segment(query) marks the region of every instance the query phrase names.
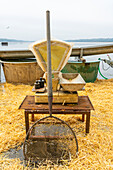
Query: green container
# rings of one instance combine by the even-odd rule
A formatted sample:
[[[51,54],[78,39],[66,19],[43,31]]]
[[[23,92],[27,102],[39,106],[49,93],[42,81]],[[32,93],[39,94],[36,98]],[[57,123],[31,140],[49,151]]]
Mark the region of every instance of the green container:
[[[69,61],[64,68],[63,67],[62,73],[80,73],[83,78],[85,81],[86,82],[94,82],[96,80],[98,72],[99,65],[100,61],[94,61],[83,63],[81,62]]]

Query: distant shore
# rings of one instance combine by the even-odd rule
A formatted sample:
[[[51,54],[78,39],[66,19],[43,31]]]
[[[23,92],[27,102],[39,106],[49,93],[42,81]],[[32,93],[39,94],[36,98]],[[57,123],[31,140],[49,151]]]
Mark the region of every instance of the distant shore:
[[[91,38],[89,39],[75,39],[65,40],[63,41],[72,42],[113,42],[113,38]],[[33,42],[37,40],[32,41],[28,40],[30,41],[26,40],[23,40],[11,39],[4,38],[0,38],[0,42]]]
[[[0,42],[32,42],[34,41],[21,40],[12,39],[0,38]]]
[[[90,39],[79,39],[69,40],[65,40],[68,42],[113,42],[113,38],[92,38]]]

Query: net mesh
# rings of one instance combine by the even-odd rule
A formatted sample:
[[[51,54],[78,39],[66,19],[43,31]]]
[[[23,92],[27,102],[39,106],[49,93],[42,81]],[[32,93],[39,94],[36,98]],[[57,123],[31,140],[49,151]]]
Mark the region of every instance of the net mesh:
[[[40,163],[38,162],[42,161],[50,160],[54,162],[58,161],[57,162],[68,160],[71,160],[72,155],[77,151],[77,144],[75,140],[75,136],[73,134],[72,130],[63,122],[59,120],[52,117],[48,117],[35,123],[29,131],[27,135],[26,139],[24,143],[24,153],[25,159],[30,161],[33,162]]]

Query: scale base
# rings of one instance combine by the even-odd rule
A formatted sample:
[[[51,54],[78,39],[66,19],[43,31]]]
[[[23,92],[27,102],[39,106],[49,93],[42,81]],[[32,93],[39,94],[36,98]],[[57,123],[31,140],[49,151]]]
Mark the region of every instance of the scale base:
[[[52,103],[59,103],[63,104],[68,103],[78,103],[78,93],[76,92],[70,93],[70,92],[56,91],[58,92],[53,92],[53,99]],[[40,103],[48,103],[48,96],[47,92],[43,93],[35,93],[35,103],[39,104]]]

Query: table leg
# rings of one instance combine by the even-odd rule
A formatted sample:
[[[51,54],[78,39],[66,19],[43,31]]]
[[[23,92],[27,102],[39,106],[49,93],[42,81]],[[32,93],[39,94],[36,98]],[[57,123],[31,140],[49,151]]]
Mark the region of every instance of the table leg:
[[[84,122],[85,118],[85,114],[82,114],[82,122]]]
[[[25,121],[26,131],[26,135],[29,129],[29,113],[25,111]]]
[[[34,122],[34,114],[30,115],[32,116],[32,122]]]
[[[86,113],[86,133],[89,133],[90,123],[90,111]]]

